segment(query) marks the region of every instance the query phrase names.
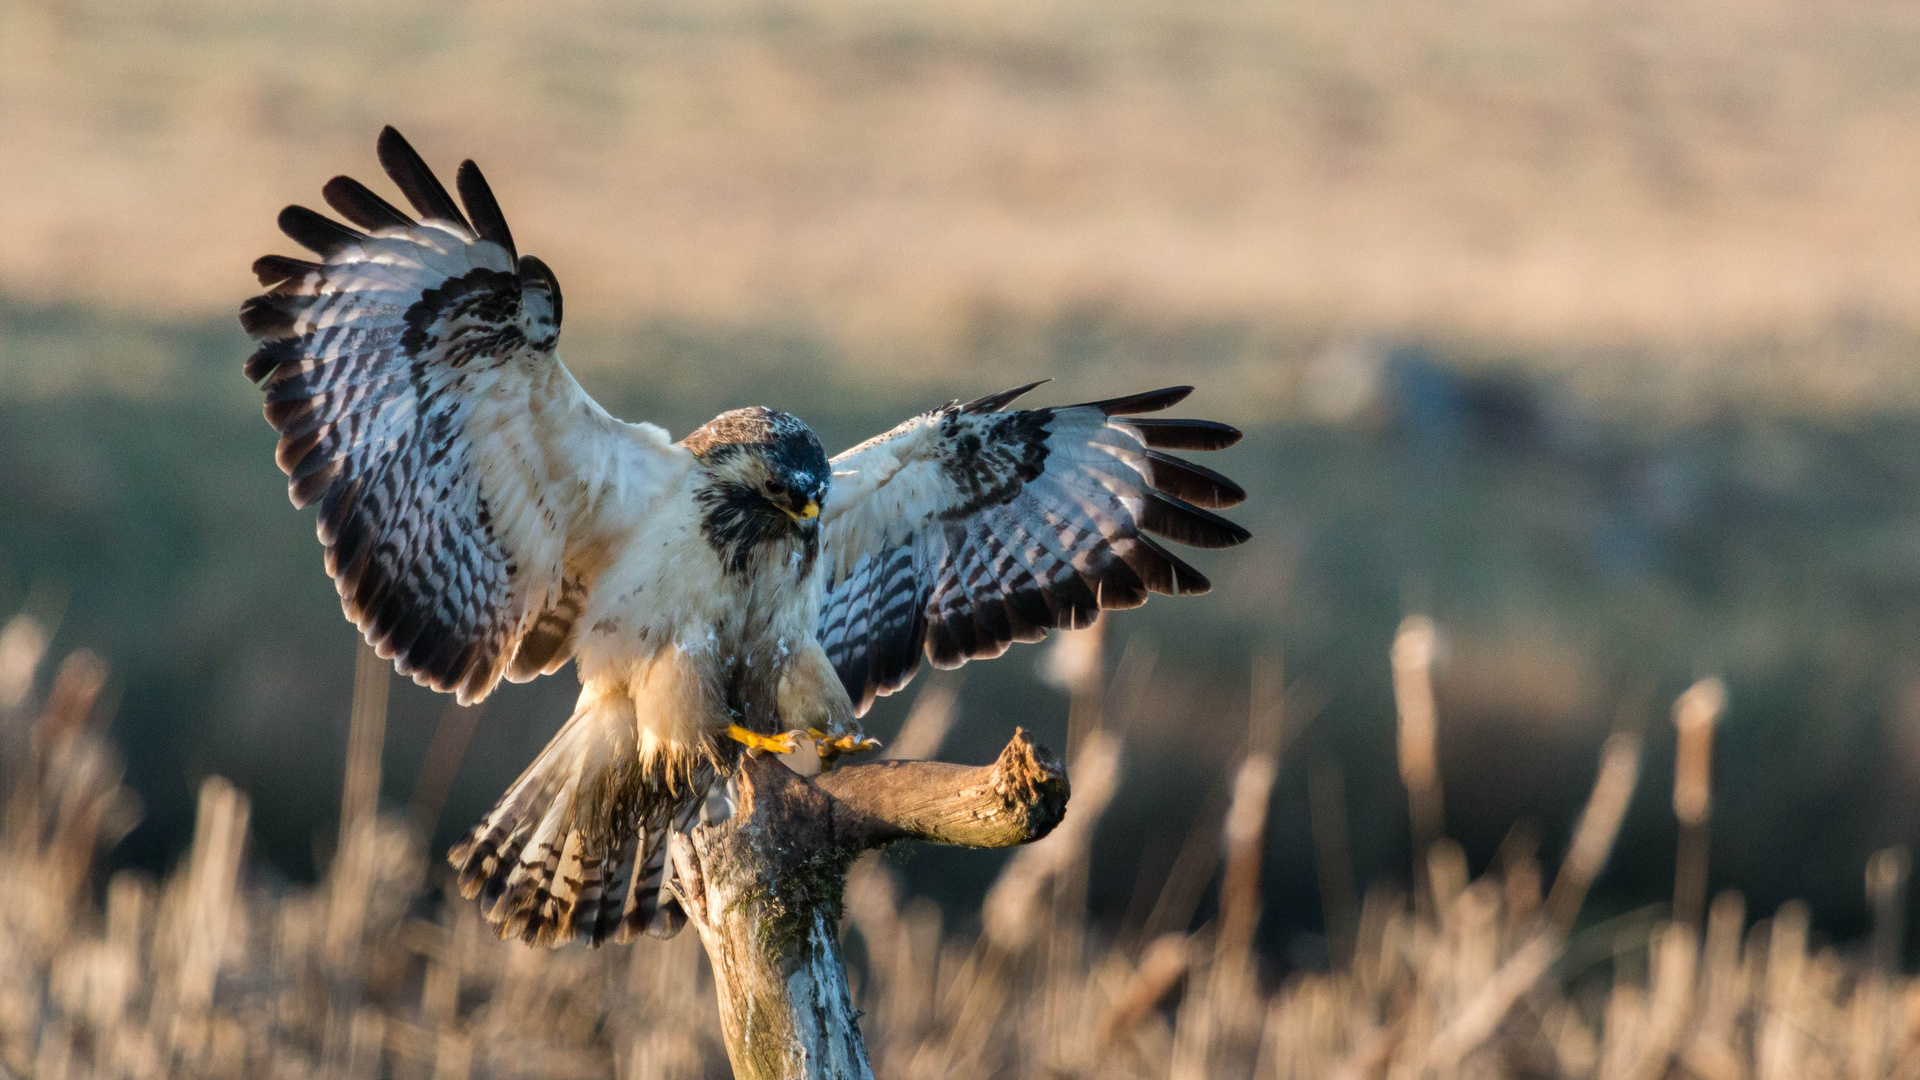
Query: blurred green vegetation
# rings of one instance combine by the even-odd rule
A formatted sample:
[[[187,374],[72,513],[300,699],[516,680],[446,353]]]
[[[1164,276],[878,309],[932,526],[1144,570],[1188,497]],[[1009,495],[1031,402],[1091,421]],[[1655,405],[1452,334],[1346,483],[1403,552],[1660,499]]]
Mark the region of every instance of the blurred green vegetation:
[[[1405,876],[1405,806],[1395,767],[1386,646],[1404,613],[1429,612],[1442,626],[1441,749],[1449,828],[1480,868],[1518,819],[1556,856],[1589,785],[1598,744],[1617,723],[1642,726],[1649,742],[1645,779],[1596,903],[1600,911],[1661,899],[1671,887],[1671,697],[1698,675],[1725,676],[1733,701],[1721,734],[1713,829],[1714,884],[1741,887],[1756,911],[1802,896],[1828,931],[1848,937],[1862,927],[1861,870],[1868,852],[1912,837],[1920,814],[1920,417],[1899,413],[1816,419],[1729,409],[1688,423],[1600,414],[1566,388],[1489,359],[1408,343],[1355,358],[1365,378],[1342,419],[1267,423],[1211,463],[1246,484],[1253,544],[1196,559],[1218,584],[1207,599],[1160,602],[1113,619],[1116,665],[1155,676],[1117,709],[1129,749],[1122,791],[1103,823],[1094,865],[1095,911],[1117,919],[1139,887],[1153,891],[1195,824],[1213,821],[1244,742],[1250,664],[1257,655],[1283,658],[1299,725],[1276,788],[1267,875],[1269,945],[1308,940],[1320,921],[1305,793],[1308,764],[1328,760],[1344,770],[1357,867],[1366,882]],[[289,507],[253,393],[238,373],[247,343],[229,322],[165,324],[76,307],[0,306],[0,522],[0,607],[58,614],[58,647],[91,646],[112,661],[119,697],[115,730],[148,813],[114,858],[158,869],[186,843],[197,781],[218,772],[251,793],[262,862],[305,879],[337,807],[354,644],[321,567],[310,514]],[[758,400],[803,414],[832,446],[847,445],[928,404],[836,376],[830,345],[788,332],[718,334],[658,323],[568,330],[598,357],[584,381],[615,413],[687,430],[722,408]],[[490,699],[434,841],[443,846],[475,820],[566,715],[574,687],[565,673]],[[1029,648],[967,670],[951,757],[986,760],[1018,722],[1063,745],[1065,699],[1036,680]],[[1142,347],[1123,325],[1082,318],[1021,337],[1035,376],[1068,368],[1093,383],[1112,354]],[[411,686],[394,697],[386,796],[404,803],[444,700]],[[989,877],[951,871],[995,856],[927,850],[902,867],[914,887],[970,905]],[[164,375],[136,392],[74,374],[131,360]],[[1233,395],[1232,385],[1204,385],[1186,408],[1203,416]],[[894,698],[871,721],[884,737],[904,712]],[[29,369],[54,382],[27,393],[12,373]]]

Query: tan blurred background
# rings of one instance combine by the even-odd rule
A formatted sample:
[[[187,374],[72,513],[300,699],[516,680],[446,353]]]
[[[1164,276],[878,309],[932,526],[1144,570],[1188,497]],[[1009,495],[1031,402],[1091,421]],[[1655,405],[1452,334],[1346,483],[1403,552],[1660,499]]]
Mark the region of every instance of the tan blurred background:
[[[1725,675],[1731,690],[1714,847],[1715,884],[1746,888],[1757,910],[1808,896],[1816,927],[1848,940],[1864,928],[1863,860],[1920,825],[1920,63],[1920,8],[1877,2],[1052,2],[208,3],[12,0],[0,15],[0,612],[29,608],[114,665],[119,737],[148,813],[114,859],[158,869],[184,845],[199,779],[218,772],[249,792],[262,864],[306,878],[337,801],[353,643],[325,580],[306,516],[286,508],[234,319],[256,255],[291,251],[273,216],[342,171],[374,182],[373,136],[393,122],[444,172],[469,155],[486,168],[521,245],[554,265],[568,300],[563,356],[615,412],[687,428],[751,398],[798,411],[843,446],[936,401],[1052,375],[1047,401],[1193,381],[1191,412],[1245,425],[1249,440],[1211,464],[1246,482],[1255,544],[1199,560],[1224,588],[1115,620],[1116,666],[1158,656],[1129,733],[1131,764],[1094,862],[1095,911],[1115,921],[1163,876],[1243,747],[1252,658],[1278,654],[1310,705],[1276,783],[1263,943],[1282,966],[1324,962],[1306,795],[1309,760],[1344,767],[1358,875],[1404,879],[1408,842],[1384,658],[1402,615],[1432,613],[1445,635],[1438,673],[1448,818],[1478,872],[1518,819],[1551,851],[1564,844],[1607,731],[1636,714],[1648,736],[1648,777],[1596,902],[1615,911],[1667,893],[1674,839],[1664,805],[1673,738],[1664,703],[1700,675]],[[565,676],[489,702],[437,833],[443,846],[492,800],[566,712]],[[1015,721],[1063,736],[1066,707],[1019,654],[969,673],[955,755],[992,753]],[[403,801],[444,703],[396,685],[388,796]],[[929,855],[907,867],[911,881],[967,911],[986,878],[975,864]]]
[[[559,268],[574,318],[599,324],[678,320],[703,329],[776,328],[825,342],[837,377],[990,381],[1023,366],[1022,331],[1089,308],[1150,332],[1207,326],[1236,339],[1213,364],[1238,383],[1228,407],[1250,420],[1303,407],[1303,371],[1330,347],[1409,335],[1518,356],[1608,399],[1676,411],[1747,399],[1799,411],[1916,401],[1902,362],[1919,315],[1920,17],[1908,4],[1864,2],[1635,3],[1379,0],[1357,4],[820,0],[813,3],[201,3],[22,0],[0,14],[1,292],[15,302],[86,304],[163,320],[228,315],[251,256],[277,244],[272,214],[335,172],[368,169],[370,133],[395,122],[435,161],[481,158],[527,245]],[[166,374],[132,361],[85,373],[36,371],[16,359],[0,371],[6,396],[105,382],[134,393]],[[633,376],[616,350],[573,348],[575,366]]]

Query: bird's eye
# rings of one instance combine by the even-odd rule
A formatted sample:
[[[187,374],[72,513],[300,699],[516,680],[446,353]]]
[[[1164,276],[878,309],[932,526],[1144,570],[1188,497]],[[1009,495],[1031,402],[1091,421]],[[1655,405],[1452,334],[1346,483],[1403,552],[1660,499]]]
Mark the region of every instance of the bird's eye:
[[[778,480],[768,480],[765,486],[765,490],[769,495],[777,497],[785,495],[788,490],[787,486]]]

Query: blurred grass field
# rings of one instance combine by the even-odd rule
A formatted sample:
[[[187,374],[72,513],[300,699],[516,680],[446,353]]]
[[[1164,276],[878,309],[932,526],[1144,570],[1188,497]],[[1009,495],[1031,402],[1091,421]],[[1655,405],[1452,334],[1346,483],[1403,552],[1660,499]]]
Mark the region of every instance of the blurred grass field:
[[[1882,0],[1641,3],[1379,0],[1358,4],[816,0],[513,5],[17,0],[0,13],[0,611],[30,610],[61,655],[86,646],[110,660],[111,736],[145,812],[88,879],[66,839],[60,875],[3,879],[103,903],[32,900],[10,940],[43,998],[0,1000],[4,1063],[95,1060],[86,995],[53,975],[133,959],[150,982],[117,1000],[152,1054],[180,1037],[210,1075],[274,1055],[359,1076],[370,1045],[423,1076],[485,1044],[512,1061],[576,1062],[584,1075],[706,1075],[711,1004],[658,995],[700,975],[686,945],[535,960],[493,947],[460,905],[438,908],[430,868],[565,717],[571,679],[507,688],[475,717],[396,684],[385,734],[384,806],[403,807],[449,716],[473,730],[432,820],[378,831],[382,879],[332,914],[354,651],[304,516],[287,508],[234,316],[258,254],[292,250],[272,218],[340,171],[374,181],[373,135],[394,122],[443,170],[470,155],[486,167],[522,246],[553,263],[567,292],[566,361],[613,412],[685,432],[721,409],[757,400],[801,414],[837,449],[938,401],[1054,375],[1047,402],[1191,381],[1193,412],[1242,424],[1250,437],[1213,464],[1246,485],[1253,545],[1198,560],[1220,588],[1111,620],[1109,727],[1125,739],[1126,768],[1065,896],[1006,970],[1006,1011],[980,1016],[978,913],[1003,869],[998,856],[932,850],[862,873],[852,907],[895,958],[871,961],[865,927],[848,938],[873,993],[918,1004],[874,1011],[882,1075],[943,1075],[957,1031],[1066,1074],[1325,1076],[1359,1056],[1398,1077],[1531,942],[1524,837],[1545,879],[1565,860],[1610,734],[1638,730],[1641,777],[1551,979],[1461,1062],[1457,1076],[1640,1075],[1681,1024],[1703,1032],[1697,1076],[1779,1076],[1892,1074],[1911,1065],[1912,993],[1861,870],[1920,826],[1920,151],[1920,15]],[[1683,940],[1658,927],[1676,863],[1669,700],[1710,674],[1730,689],[1716,757],[1709,892],[1739,891],[1758,930],[1721,912],[1681,999]],[[1250,668],[1281,657],[1298,733],[1273,773],[1248,982],[1219,945],[1228,899],[1198,836],[1217,836],[1245,756]],[[1433,614],[1448,867],[1422,889],[1397,752],[1386,647],[1411,611]],[[1068,708],[1025,651],[966,670],[949,756],[985,761],[1017,722],[1064,749]],[[193,968],[200,1020],[171,1028],[187,909],[214,902],[243,830],[245,946]],[[1344,932],[1328,915],[1315,832],[1337,774],[1355,892],[1385,888]],[[516,1050],[512,1021],[584,1003],[548,1046]],[[363,920],[362,953],[326,953],[326,919]],[[247,1042],[267,1001],[286,1018],[274,1050]],[[1137,1016],[1120,1058],[1098,1058],[1113,1015]],[[907,722],[904,694],[871,717],[883,738]],[[225,824],[197,826],[210,776]],[[1176,871],[1198,892],[1159,902]]]
[[[1869,945],[1843,952],[1810,941],[1808,909],[1796,901],[1751,925],[1740,893],[1651,905],[1610,919],[1581,918],[1588,891],[1610,855],[1642,771],[1641,735],[1628,726],[1608,737],[1574,839],[1556,869],[1542,868],[1534,840],[1517,828],[1486,875],[1470,881],[1465,852],[1435,831],[1424,837],[1412,895],[1375,887],[1359,903],[1338,764],[1318,765],[1312,820],[1328,944],[1325,969],[1270,979],[1254,942],[1262,911],[1261,873],[1273,780],[1297,733],[1275,672],[1258,679],[1230,799],[1161,875],[1158,899],[1115,924],[1088,917],[1090,837],[1111,800],[1125,797],[1120,762],[1132,750],[1105,710],[1137,688],[1124,669],[1109,683],[1096,630],[1058,647],[1053,667],[1074,691],[1073,806],[1055,834],[1013,856],[987,893],[978,925],[950,926],[931,900],[903,896],[899,872],[886,855],[863,858],[847,882],[845,947],[878,1075],[904,1078],[1029,1076],[1281,1080],[1416,1076],[1810,1080],[1920,1076],[1920,983],[1897,973],[1911,860],[1903,847],[1877,853],[1863,876],[1876,916]],[[138,802],[120,783],[121,759],[100,732],[105,665],[84,651],[66,657],[41,701],[31,695],[46,630],[24,615],[0,632],[0,890],[0,1069],[45,1080],[87,1077],[615,1077],[675,1080],[728,1075],[716,1038],[712,979],[695,937],[549,952],[492,940],[472,903],[456,898],[414,824],[379,810],[387,664],[362,652],[338,838],[325,875],[311,888],[271,883],[249,864],[249,799],[218,776],[200,786],[192,847],[164,879],[121,870],[100,890],[91,878],[99,853],[132,826]],[[1402,624],[1391,660],[1401,731],[1400,768],[1415,807],[1440,808],[1432,707],[1433,626],[1419,617]],[[913,754],[937,754],[954,719],[950,691],[924,691],[900,741]],[[1674,707],[1683,724],[1709,734],[1725,699],[1717,683],[1700,683]],[[1196,903],[1218,874],[1218,911],[1194,927]],[[1705,758],[1677,774],[1711,799]],[[1706,865],[1682,856],[1681,878]]]

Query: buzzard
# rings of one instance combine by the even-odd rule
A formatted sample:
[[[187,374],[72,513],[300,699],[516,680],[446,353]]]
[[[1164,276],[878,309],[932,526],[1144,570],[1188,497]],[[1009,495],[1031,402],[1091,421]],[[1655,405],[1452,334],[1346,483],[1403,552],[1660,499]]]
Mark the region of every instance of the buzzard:
[[[245,302],[240,322],[258,344],[244,371],[262,389],[295,506],[318,506],[317,531],[346,616],[401,673],[471,704],[505,680],[526,681],[574,662],[583,689],[570,719],[449,859],[500,934],[538,944],[671,935],[685,919],[668,888],[666,837],[701,820],[743,751],[791,752],[804,732],[825,759],[868,748],[857,721],[877,697],[902,688],[925,656],[944,669],[1166,594],[1204,593],[1210,584],[1155,537],[1207,548],[1239,544],[1250,534],[1212,511],[1245,498],[1226,477],[1167,453],[1225,448],[1240,436],[1224,423],[1146,417],[1184,399],[1186,386],[1068,406],[1006,411],[1033,384],[933,409],[831,459],[800,419],[763,407],[729,410],[677,442],[657,425],[619,421],[586,394],[556,355],[563,296],[553,271],[518,248],[489,186],[472,160],[459,166],[456,203],[414,149],[390,126],[377,140],[379,162],[414,210],[411,215],[345,175],[325,184],[323,198],[350,226],[298,205],[281,212],[279,227],[319,259],[264,256],[252,268],[266,292]]]

